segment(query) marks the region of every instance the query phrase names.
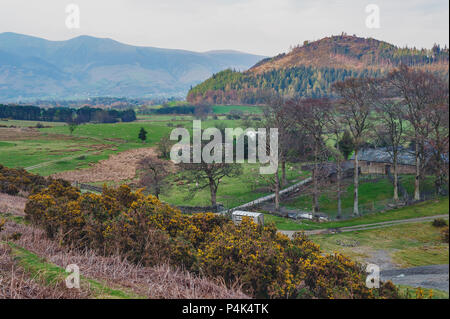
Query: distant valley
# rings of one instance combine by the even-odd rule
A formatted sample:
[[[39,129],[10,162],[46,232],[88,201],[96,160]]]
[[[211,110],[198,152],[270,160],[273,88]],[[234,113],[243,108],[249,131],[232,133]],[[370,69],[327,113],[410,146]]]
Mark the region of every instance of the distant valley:
[[[228,68],[239,70],[246,70],[266,57],[233,51],[211,51],[202,53],[180,50],[133,46],[120,43],[111,39],[82,36],[65,41],[50,41],[40,38],[13,33],[0,33],[0,102],[24,102],[39,99],[80,99],[101,96],[137,98],[158,96],[167,97],[185,97],[190,87],[202,82],[213,74]]]

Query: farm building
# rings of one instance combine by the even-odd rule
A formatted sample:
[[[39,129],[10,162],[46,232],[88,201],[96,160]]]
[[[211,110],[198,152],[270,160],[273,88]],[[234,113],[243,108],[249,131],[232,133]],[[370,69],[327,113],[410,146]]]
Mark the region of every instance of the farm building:
[[[360,174],[378,174],[385,175],[390,170],[392,174],[392,154],[387,148],[369,148],[360,150],[358,155],[359,163],[359,168]],[[399,153],[398,158],[398,174],[415,174],[415,160],[414,153],[409,150],[402,149]],[[336,182],[337,171],[337,167],[336,163],[321,163],[319,166],[319,176],[329,178],[332,182]],[[354,172],[354,156],[352,156],[350,160],[342,163],[342,172],[344,178],[349,178],[353,176]],[[312,171],[315,165],[311,164],[306,164],[301,167],[302,170]]]
[[[319,173],[318,171],[318,176],[322,178],[329,178],[332,182],[336,182],[337,178],[337,167],[336,163],[329,162],[327,163],[320,163],[318,167]],[[353,162],[347,161],[341,164],[342,171],[342,175],[344,178],[348,178],[352,177],[354,173],[353,170]],[[313,164],[305,164],[307,165],[302,165],[301,170],[304,171],[311,171],[315,168]]]
[[[371,148],[361,150],[358,155],[359,163],[360,170],[361,174],[387,174],[391,169],[393,164],[392,157],[392,152],[385,148]],[[409,150],[402,149],[399,153],[398,158],[398,174],[415,174],[415,158],[413,153]],[[354,156],[352,156],[351,160],[354,160]]]
[[[243,218],[247,217],[253,220],[256,224],[263,225],[264,225],[264,216],[262,213],[258,213],[242,211],[236,211],[232,213],[232,219],[235,224],[239,224],[242,220]]]

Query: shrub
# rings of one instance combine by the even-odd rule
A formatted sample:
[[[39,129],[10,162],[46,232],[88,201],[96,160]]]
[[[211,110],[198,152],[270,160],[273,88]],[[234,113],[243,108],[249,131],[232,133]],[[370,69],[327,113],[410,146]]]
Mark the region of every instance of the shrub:
[[[221,276],[228,283],[236,281],[241,282],[243,291],[258,298],[374,298],[382,296],[396,296],[397,292],[386,285],[383,290],[368,289],[365,284],[366,275],[362,266],[339,254],[329,255],[322,255],[319,246],[307,239],[303,234],[299,234],[292,240],[278,232],[273,224],[264,227],[258,226],[249,220],[245,219],[239,226],[229,223],[224,225],[221,230],[218,226],[199,251],[199,259],[200,269],[209,276]]]
[[[23,169],[14,169],[5,167],[0,164],[0,192],[15,196],[21,191],[31,193],[38,192],[52,183],[52,180],[30,173]]]
[[[447,226],[447,221],[441,218],[438,218],[433,220],[432,224],[434,227],[441,228]]]
[[[25,209],[26,219],[43,228],[48,237],[57,239],[60,243],[84,249],[92,249],[103,255],[118,255],[134,263],[151,266],[166,263],[215,278],[221,278],[230,285],[238,282],[245,292],[255,297],[286,298],[371,298],[396,296],[395,286],[386,284],[379,289],[368,289],[365,285],[366,275],[362,266],[339,254],[323,255],[319,247],[302,234],[296,235],[293,240],[278,232],[274,224],[259,226],[245,218],[239,226],[224,217],[210,213],[189,216],[159,201],[156,197],[143,195],[141,191],[132,192],[128,186],[122,186],[116,189],[104,187],[102,194],[81,194],[79,190],[56,180],[49,187],[30,197]]]

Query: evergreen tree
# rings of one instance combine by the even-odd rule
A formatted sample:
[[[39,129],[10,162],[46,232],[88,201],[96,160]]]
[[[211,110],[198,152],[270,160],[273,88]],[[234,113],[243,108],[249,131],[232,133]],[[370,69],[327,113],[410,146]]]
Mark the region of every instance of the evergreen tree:
[[[139,138],[144,144],[147,138],[147,132],[142,126],[139,132],[138,138]]]
[[[349,130],[345,131],[341,139],[338,143],[338,147],[341,152],[346,160],[348,159],[351,154],[354,150],[354,144],[353,140],[349,131],[347,131]]]

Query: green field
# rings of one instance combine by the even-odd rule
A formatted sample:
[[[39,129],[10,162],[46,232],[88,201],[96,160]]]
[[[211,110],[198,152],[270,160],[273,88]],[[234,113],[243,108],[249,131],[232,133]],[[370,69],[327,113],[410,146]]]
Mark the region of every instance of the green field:
[[[26,168],[51,161],[50,165],[29,169],[33,172],[43,175],[48,175],[63,171],[87,167],[89,163],[94,163],[107,158],[112,154],[136,148],[154,146],[164,135],[169,134],[171,129],[163,124],[153,123],[143,123],[91,124],[80,125],[71,136],[67,126],[58,126],[40,129],[38,133],[28,137],[20,138],[20,132],[17,139],[12,135],[10,141],[0,141],[0,163],[9,167],[22,167]],[[144,144],[137,138],[140,127],[144,127],[148,132],[148,141]]]
[[[442,242],[440,232],[441,228],[433,227],[430,222],[399,225],[371,230],[358,231],[347,233],[311,236],[312,240],[320,245],[325,252],[331,253],[336,251],[341,252],[353,259],[362,261],[376,252],[381,250],[389,256],[394,265],[405,268],[419,266],[449,264],[449,244]],[[354,247],[344,247],[350,244]]]
[[[227,208],[232,208],[270,194],[267,182],[265,180],[258,178],[259,174],[259,164],[243,164],[243,172],[240,176],[232,178],[225,177],[220,184],[217,195],[217,202],[222,204]],[[175,205],[186,206],[211,206],[209,188],[190,194],[188,185],[177,185],[176,184],[170,189],[169,194],[160,195],[162,200]],[[287,170],[287,177],[291,184],[299,181],[309,175],[305,172],[300,172],[299,167],[291,166],[295,169]],[[170,180],[178,180],[180,174],[175,174]],[[181,182],[187,182],[182,180]]]
[[[71,135],[67,125],[57,125],[49,127],[48,123],[41,123],[46,127],[33,132],[33,136],[15,139],[14,133],[10,141],[0,141],[0,163],[9,167],[24,167],[35,173],[46,176],[59,172],[84,168],[101,160],[107,159],[110,155],[132,149],[144,147],[153,147],[163,136],[168,136],[173,128],[180,125],[192,132],[192,117],[176,117],[176,122],[172,116],[160,115],[140,118],[139,122],[107,124],[87,124],[79,125]],[[259,166],[245,164],[243,174],[235,178],[225,178],[220,185],[217,197],[217,201],[228,207],[233,207],[266,195],[270,192],[265,181],[259,179],[257,173]],[[174,205],[193,206],[210,206],[210,194],[208,189],[201,190],[195,194],[190,194],[188,185],[175,185],[170,191],[170,195],[161,195],[162,199]],[[202,128],[213,127],[240,127],[243,121],[222,118],[202,120]],[[288,172],[288,178],[292,183],[307,175],[300,172],[298,166]],[[142,143],[138,138],[138,133],[142,126],[148,133],[146,143]],[[178,179],[179,173],[171,177],[172,181]],[[33,126],[26,125],[26,121],[22,121],[22,126]],[[109,184],[117,187],[117,183]],[[104,184],[100,182],[94,185]]]
[[[361,180],[359,187],[359,197],[360,213],[376,211],[379,205],[381,210],[393,197],[394,190],[393,185],[387,177],[382,177],[374,181],[367,181]],[[331,217],[336,217],[337,213],[337,196],[336,189],[330,189],[329,185],[327,189],[322,190],[319,200],[320,211]],[[353,200],[354,186],[350,180],[346,180],[344,190],[341,195],[342,207],[342,212],[343,216],[351,216],[353,213]],[[281,205],[288,208],[312,211],[312,195],[304,195],[285,202]],[[414,186],[414,176],[405,176],[400,176],[401,184],[405,187],[409,194],[413,194]],[[427,178],[422,186],[422,190],[433,190],[433,178]]]
[[[91,164],[108,158],[110,155],[132,149],[155,146],[164,136],[168,136],[175,127],[182,126],[192,132],[192,116],[152,115],[140,117],[138,121],[129,123],[99,124],[86,124],[78,125],[71,136],[68,126],[64,123],[40,122],[45,128],[35,129],[37,121],[25,121],[5,120],[0,122],[4,126],[0,128],[0,163],[9,167],[20,167],[27,168],[31,171],[45,176],[64,171],[86,168]],[[242,126],[242,120],[229,120],[224,117],[217,119],[208,119],[202,122],[202,128],[213,127],[229,127],[233,128]],[[142,126],[148,132],[146,143],[142,143],[138,138],[138,133]],[[35,130],[24,129],[30,127]],[[240,198],[234,202],[241,202]],[[183,200],[176,199],[177,203]],[[175,198],[181,197],[175,194]]]

